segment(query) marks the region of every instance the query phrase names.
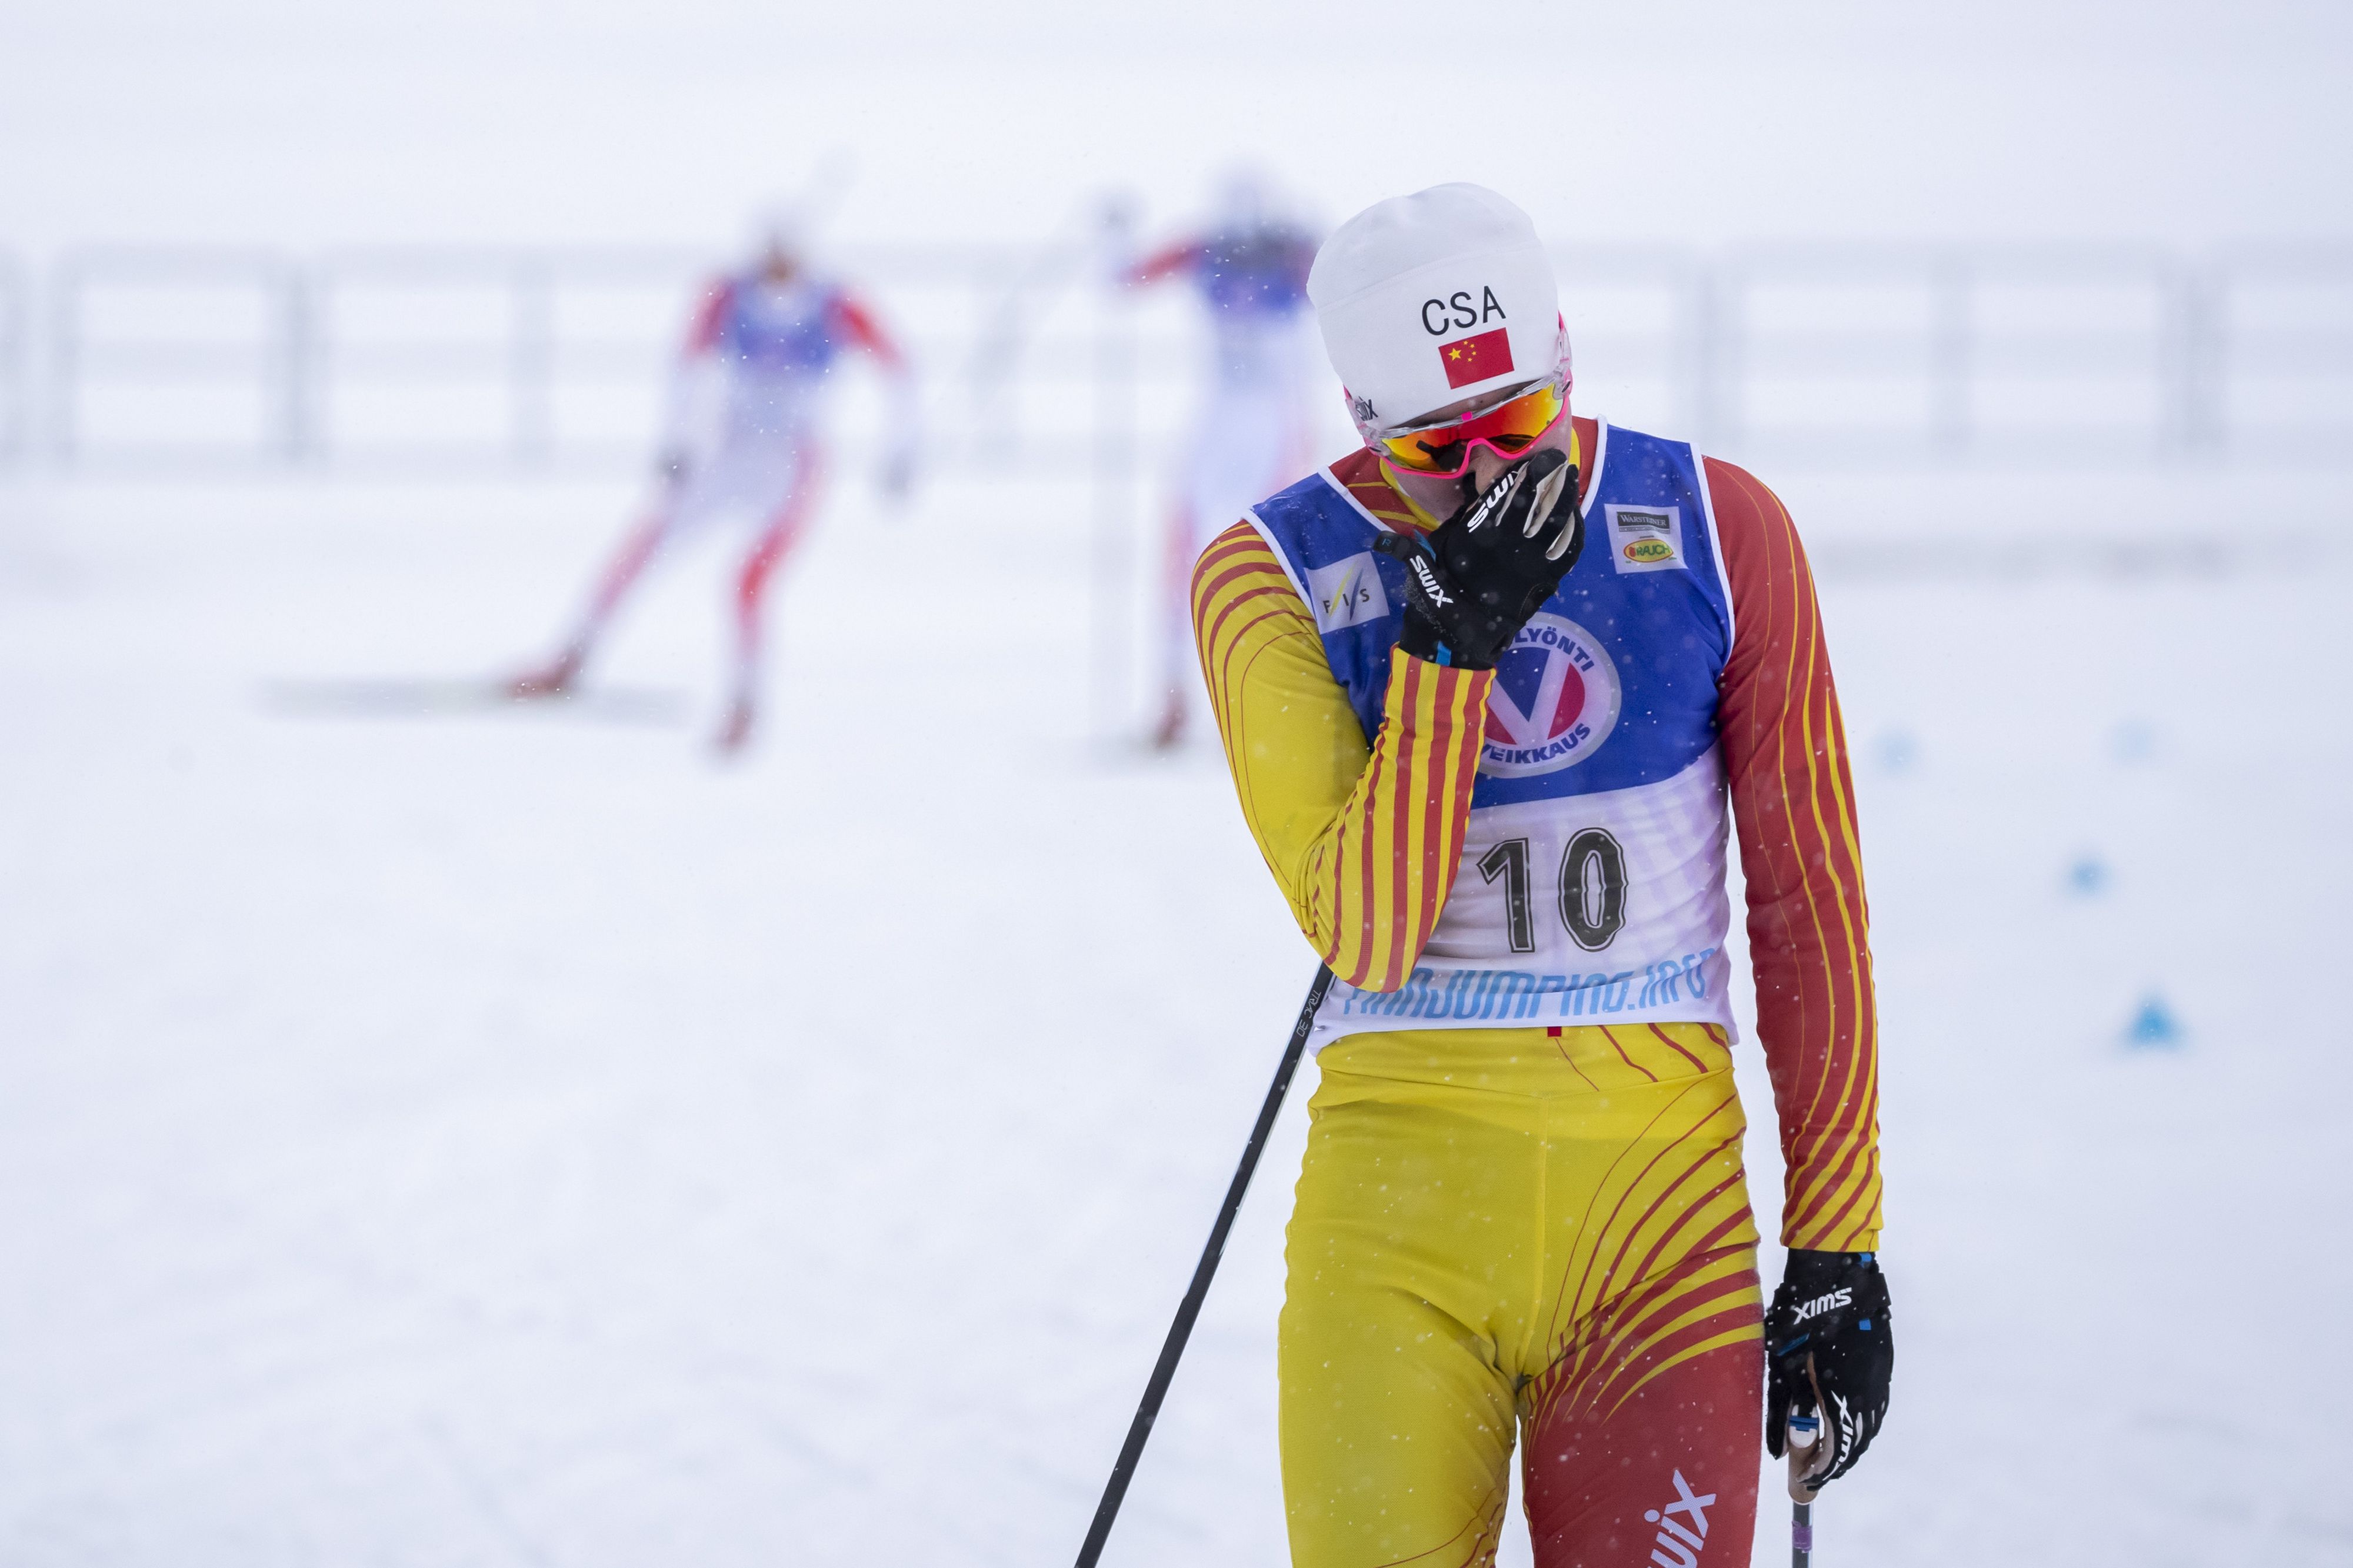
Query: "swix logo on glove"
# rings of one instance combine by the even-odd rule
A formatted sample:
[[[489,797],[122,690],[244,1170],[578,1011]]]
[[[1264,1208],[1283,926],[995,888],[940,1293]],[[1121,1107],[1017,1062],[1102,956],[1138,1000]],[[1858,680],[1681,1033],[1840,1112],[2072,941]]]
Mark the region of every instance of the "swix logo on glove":
[[[1475,533],[1493,522],[1525,482],[1527,471],[1525,466],[1516,464],[1507,469],[1480,499],[1474,508],[1461,524],[1466,533]]]
[[[1646,1511],[1644,1521],[1662,1526],[1656,1538],[1660,1549],[1651,1551],[1651,1561],[1661,1568],[1694,1568],[1709,1531],[1705,1510],[1717,1502],[1716,1493],[1696,1495],[1678,1468],[1672,1477],[1679,1499],[1663,1509]],[[1674,1518],[1677,1513],[1686,1516],[1681,1521]]]
[[[1432,607],[1440,607],[1451,605],[1454,601],[1444,590],[1427,559],[1419,555],[1410,558],[1410,565],[1417,574],[1419,583]]]
[[[1826,1311],[1851,1305],[1852,1298],[1851,1289],[1841,1288],[1798,1306],[1794,1311],[1794,1322],[1803,1322]]]

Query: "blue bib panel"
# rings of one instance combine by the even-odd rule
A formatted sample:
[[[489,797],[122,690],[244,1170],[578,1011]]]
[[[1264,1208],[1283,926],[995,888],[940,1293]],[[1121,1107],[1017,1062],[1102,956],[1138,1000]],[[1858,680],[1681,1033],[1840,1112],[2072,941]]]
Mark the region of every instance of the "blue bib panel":
[[[1386,996],[1336,984],[1319,1021],[1318,1040],[1355,1029],[1670,1018],[1730,1024],[1722,945],[1728,921],[1722,879],[1728,827],[1716,738],[1718,684],[1732,647],[1733,616],[1697,454],[1687,445],[1599,424],[1584,547],[1574,568],[1498,661],[1462,860],[1437,930],[1405,990]],[[1370,742],[1377,730],[1406,596],[1404,567],[1372,548],[1385,528],[1322,471],[1261,503],[1253,518],[1309,602],[1329,665]]]
[[[829,369],[843,349],[835,323],[839,297],[833,289],[803,282],[777,290],[753,278],[739,280],[732,287],[718,332],[718,343],[728,357],[756,372],[821,374]]]

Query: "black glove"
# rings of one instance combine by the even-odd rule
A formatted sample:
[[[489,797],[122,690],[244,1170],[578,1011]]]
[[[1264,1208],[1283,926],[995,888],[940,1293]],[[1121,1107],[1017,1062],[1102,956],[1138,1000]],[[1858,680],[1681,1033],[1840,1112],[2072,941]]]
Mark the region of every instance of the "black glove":
[[[1425,538],[1392,532],[1377,539],[1375,547],[1404,563],[1409,576],[1399,645],[1410,656],[1461,668],[1489,668],[1575,563],[1582,546],[1585,523],[1577,504],[1578,470],[1559,450],[1547,448],[1507,468],[1489,487]]]
[[[1784,1455],[1787,1426],[1790,1415],[1813,1415],[1819,1389],[1824,1437],[1832,1445],[1827,1463],[1805,1480],[1815,1490],[1852,1469],[1883,1421],[1889,1396],[1893,1351],[1887,1286],[1873,1254],[1790,1250],[1785,1273],[1765,1321],[1767,1373],[1765,1435],[1768,1451],[1777,1458]]]

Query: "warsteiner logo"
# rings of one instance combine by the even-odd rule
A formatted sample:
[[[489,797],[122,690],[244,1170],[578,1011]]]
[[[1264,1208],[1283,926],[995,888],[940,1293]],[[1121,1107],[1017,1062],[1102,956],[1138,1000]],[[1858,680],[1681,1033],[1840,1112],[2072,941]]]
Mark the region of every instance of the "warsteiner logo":
[[[1603,507],[1615,572],[1621,574],[1688,569],[1683,553],[1683,520],[1680,506],[1640,506],[1611,504]]]
[[[1540,612],[1525,626],[1498,660],[1485,722],[1480,772],[1493,777],[1525,777],[1547,773],[1582,763],[1608,739],[1620,715],[1622,689],[1609,653],[1586,629],[1560,616]]]

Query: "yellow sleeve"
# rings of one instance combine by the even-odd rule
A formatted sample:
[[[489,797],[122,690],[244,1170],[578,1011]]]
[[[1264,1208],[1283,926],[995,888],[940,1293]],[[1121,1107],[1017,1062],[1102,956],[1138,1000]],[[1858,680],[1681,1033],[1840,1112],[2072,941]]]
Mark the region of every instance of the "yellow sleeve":
[[[1379,732],[1369,745],[1343,689],[1330,670],[1315,625],[1271,549],[1249,523],[1238,523],[1217,537],[1197,563],[1191,586],[1195,631],[1211,702],[1246,820],[1301,929],[1339,978],[1367,991],[1393,991],[1408,980],[1451,889],[1468,816],[1492,672],[1448,668],[1394,651]]]

